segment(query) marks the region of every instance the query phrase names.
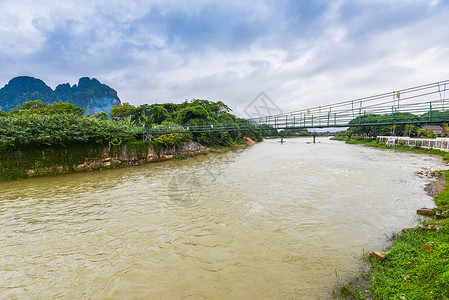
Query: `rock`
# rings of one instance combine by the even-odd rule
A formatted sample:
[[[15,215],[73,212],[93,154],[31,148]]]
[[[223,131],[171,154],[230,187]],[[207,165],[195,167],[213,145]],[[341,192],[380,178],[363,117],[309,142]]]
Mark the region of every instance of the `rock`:
[[[437,180],[435,181],[433,181],[426,185],[425,190],[427,193],[427,195],[434,197],[436,196],[444,190],[446,183],[445,179],[443,176],[439,176]]]
[[[255,144],[255,140],[254,142],[251,138],[248,137],[245,137],[243,140],[246,144],[251,145]]]
[[[108,86],[100,83],[97,79],[85,77],[79,79],[78,85],[62,84],[58,85],[55,90],[45,84],[42,80],[27,76],[20,76],[12,79],[2,88],[0,88],[0,110],[7,111],[28,101],[40,99],[39,100],[50,103],[61,101],[71,103],[85,109],[87,114],[95,114],[101,111],[109,111],[113,105],[120,105],[121,103],[116,91]]]
[[[370,254],[373,256],[379,259],[380,260],[386,259],[384,258],[388,255],[385,252],[381,251],[374,251]]]
[[[436,214],[435,213],[437,219],[442,219],[446,218],[449,214],[449,211],[447,210],[445,211],[437,211]]]
[[[417,210],[417,214],[425,216],[431,216],[435,215],[435,211],[433,209],[423,208]]]

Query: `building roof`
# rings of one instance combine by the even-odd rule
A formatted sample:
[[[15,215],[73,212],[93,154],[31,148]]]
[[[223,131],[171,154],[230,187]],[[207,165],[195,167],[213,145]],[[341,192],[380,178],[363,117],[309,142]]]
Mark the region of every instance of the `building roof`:
[[[436,125],[428,125],[421,128],[434,131],[441,131],[444,129],[440,126]]]

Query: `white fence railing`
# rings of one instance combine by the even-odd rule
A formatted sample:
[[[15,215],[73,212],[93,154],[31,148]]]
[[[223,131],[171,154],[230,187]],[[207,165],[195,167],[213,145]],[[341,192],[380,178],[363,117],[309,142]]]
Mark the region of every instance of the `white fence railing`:
[[[388,146],[402,145],[405,146],[425,148],[430,149],[434,149],[442,151],[449,152],[449,138],[444,137],[433,138],[435,139],[427,138],[412,138],[408,137],[388,136],[377,136],[377,142],[386,144]]]

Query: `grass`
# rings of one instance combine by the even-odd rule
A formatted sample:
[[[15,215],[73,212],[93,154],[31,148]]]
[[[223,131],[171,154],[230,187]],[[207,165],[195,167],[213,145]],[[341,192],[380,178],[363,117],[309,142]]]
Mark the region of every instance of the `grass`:
[[[364,276],[371,282],[368,287],[356,284],[341,286],[339,297],[345,299],[424,299],[449,299],[449,218],[438,220],[433,218],[426,221],[425,227],[418,227],[397,234],[391,245],[386,249],[387,255],[383,261],[373,257],[369,257],[370,269]],[[449,185],[434,199],[438,210],[449,210]],[[441,155],[445,160],[449,157],[447,153],[435,150],[424,149],[400,146],[392,147],[393,149]],[[352,143],[362,143],[371,146],[386,148],[372,140],[353,138],[338,137],[332,139],[348,141]],[[449,171],[445,173],[446,183],[449,183]]]
[[[444,191],[443,191],[434,198],[435,202],[439,210],[449,210],[449,184],[446,184]],[[449,183],[449,172],[446,172],[445,176],[446,180],[446,183]]]

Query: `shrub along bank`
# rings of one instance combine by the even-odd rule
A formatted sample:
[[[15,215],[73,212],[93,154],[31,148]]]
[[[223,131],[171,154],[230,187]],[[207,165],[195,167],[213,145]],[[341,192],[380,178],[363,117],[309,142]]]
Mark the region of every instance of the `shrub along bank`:
[[[449,219],[444,216],[438,219],[434,217],[425,220],[421,226],[404,230],[396,235],[393,242],[385,251],[388,255],[382,260],[369,256],[370,270],[362,276],[370,282],[367,286],[354,283],[348,286],[343,286],[340,292],[342,298],[353,299],[397,299],[449,299]],[[449,184],[445,185],[445,189],[434,199],[437,206],[435,210],[442,211],[449,209]],[[449,159],[448,153],[435,150],[397,146],[392,149],[411,151],[442,156],[447,162]],[[343,140],[352,144],[361,143],[372,146],[385,148],[385,145],[377,143],[372,139],[337,137],[332,140]],[[446,183],[449,182],[449,172],[446,172],[445,177]]]
[[[6,180],[78,171],[84,168],[93,169],[103,167],[113,167],[137,161],[157,160],[161,155],[196,153],[199,146],[191,141],[213,148],[229,147],[242,142],[243,138],[249,137],[257,141],[262,141],[262,133],[254,126],[255,130],[220,132],[193,132],[187,133],[177,132],[153,135],[151,143],[141,142],[142,138],[141,133],[150,127],[175,128],[185,124],[202,124],[207,123],[216,124],[243,121],[230,113],[230,109],[224,103],[204,100],[194,100],[180,104],[146,105],[135,107],[126,103],[112,108],[111,115],[116,117],[114,121],[110,120],[107,114],[103,112],[93,116],[84,116],[84,110],[68,103],[54,103],[50,105],[40,100],[26,102],[7,113],[0,114],[0,180]],[[124,158],[112,153],[121,150]],[[182,152],[187,142],[189,146],[187,150]],[[153,152],[159,157],[155,159],[151,156]],[[131,152],[134,158],[128,159]]]

